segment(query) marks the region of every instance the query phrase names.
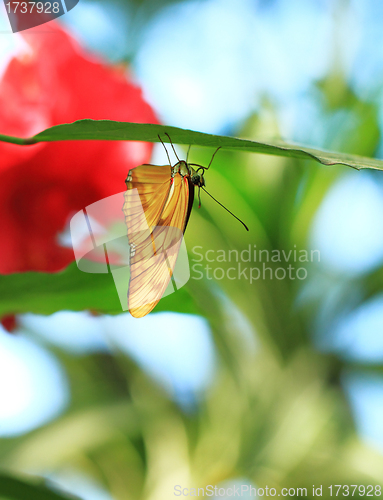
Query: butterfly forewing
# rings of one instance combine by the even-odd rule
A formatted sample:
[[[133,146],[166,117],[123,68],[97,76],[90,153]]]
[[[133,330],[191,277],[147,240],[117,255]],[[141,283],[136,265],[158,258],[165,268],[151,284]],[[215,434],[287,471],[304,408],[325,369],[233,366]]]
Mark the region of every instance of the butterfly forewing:
[[[134,317],[143,317],[151,311],[162,297],[171,279],[178,255],[191,206],[190,199],[194,193],[194,187],[190,194],[188,179],[177,173],[172,180],[170,166],[143,165],[129,172],[124,207],[125,218],[128,230],[129,243],[131,247],[130,276],[128,298],[129,310]]]
[[[163,208],[168,196],[171,172],[170,166],[143,165],[129,171],[127,179],[127,190],[125,194],[125,201],[123,209],[128,230],[128,236],[151,227],[156,225],[162,212]],[[136,192],[132,192],[135,188]]]

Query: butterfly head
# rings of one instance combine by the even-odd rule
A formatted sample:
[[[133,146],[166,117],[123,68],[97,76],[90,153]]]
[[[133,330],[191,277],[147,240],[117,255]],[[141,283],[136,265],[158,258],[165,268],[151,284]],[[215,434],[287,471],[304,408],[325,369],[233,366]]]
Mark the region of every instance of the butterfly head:
[[[190,171],[190,179],[192,183],[193,184],[199,187],[203,187],[205,186],[205,182],[203,174],[203,169],[201,168],[197,169],[197,171],[196,172],[193,168],[189,167]],[[201,173],[198,171],[202,170],[202,172]]]

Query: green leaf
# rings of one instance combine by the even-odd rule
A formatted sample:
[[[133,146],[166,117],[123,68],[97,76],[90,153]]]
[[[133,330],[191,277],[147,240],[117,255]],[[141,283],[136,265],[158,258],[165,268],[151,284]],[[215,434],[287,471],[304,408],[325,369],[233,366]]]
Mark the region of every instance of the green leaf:
[[[9,500],[67,500],[77,498],[71,495],[65,495],[48,489],[42,481],[30,483],[2,473],[0,475],[0,498],[5,498]]]
[[[57,273],[45,273],[35,272],[19,273],[0,277],[0,314],[30,312],[45,314],[50,314],[59,310],[75,310],[92,309],[110,313],[122,311],[111,274],[92,274],[81,272],[74,263],[61,272]]]
[[[49,142],[67,140],[125,140],[155,142],[159,142],[158,134],[165,141],[167,132],[174,143],[186,145],[194,145],[257,153],[304,159],[312,159],[324,165],[332,165],[339,164],[358,169],[366,168],[379,170],[383,170],[383,161],[356,155],[351,155],[318,150],[296,144],[290,144],[276,140],[265,142],[247,140],[231,137],[208,134],[170,126],[112,121],[106,120],[91,120],[87,119],[77,121],[73,123],[54,126],[30,138],[23,139],[4,135],[0,135],[0,141],[21,145],[29,145],[41,142]]]
[[[113,279],[111,274],[93,274],[80,271],[74,262],[63,271],[58,273],[49,273],[31,272],[0,276],[0,316],[7,314],[17,314],[28,312],[46,315],[61,310],[69,310],[74,311],[91,310],[103,313],[114,314],[123,313]],[[170,310],[177,312],[196,313],[196,307],[192,298],[185,287],[175,293],[161,300],[156,308],[155,312]]]

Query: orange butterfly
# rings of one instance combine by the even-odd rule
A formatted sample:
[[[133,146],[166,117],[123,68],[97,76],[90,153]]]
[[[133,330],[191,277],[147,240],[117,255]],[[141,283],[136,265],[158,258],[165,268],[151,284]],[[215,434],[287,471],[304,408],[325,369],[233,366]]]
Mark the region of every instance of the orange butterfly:
[[[163,295],[171,279],[173,280],[173,272],[183,237],[190,215],[194,199],[195,185],[200,189],[205,187],[203,172],[209,168],[219,148],[214,152],[208,167],[189,163],[179,159],[168,134],[169,140],[178,161],[175,165],[171,166],[170,158],[163,141],[159,138],[165,149],[170,165],[159,166],[147,164],[139,166],[129,171],[126,180],[125,202],[123,206],[130,248],[130,277],[128,295],[128,304],[130,313],[135,317],[142,317],[151,312]],[[196,171],[193,166],[198,167]]]

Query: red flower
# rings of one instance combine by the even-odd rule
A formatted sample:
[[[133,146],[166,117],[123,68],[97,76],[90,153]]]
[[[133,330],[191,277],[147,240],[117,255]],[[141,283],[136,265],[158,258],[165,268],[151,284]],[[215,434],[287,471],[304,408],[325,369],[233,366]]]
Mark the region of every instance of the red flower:
[[[5,330],[9,333],[13,333],[15,330],[17,326],[17,320],[15,315],[11,314],[10,314],[2,317],[1,316],[0,322]]]
[[[57,238],[73,214],[86,206],[103,198],[125,190],[124,180],[129,169],[149,161],[152,144],[138,142],[90,141],[66,141],[54,143],[44,143],[32,146],[22,146],[0,143],[0,274],[27,271],[58,271],[74,260],[73,250],[58,245]],[[84,53],[74,39],[52,22],[47,25],[48,31],[29,30],[22,35],[27,44],[25,53],[11,60],[0,82],[0,133],[8,135],[31,136],[48,127],[85,118],[154,123],[158,123],[153,111],[143,98],[140,89],[126,78],[123,70],[109,67]]]

